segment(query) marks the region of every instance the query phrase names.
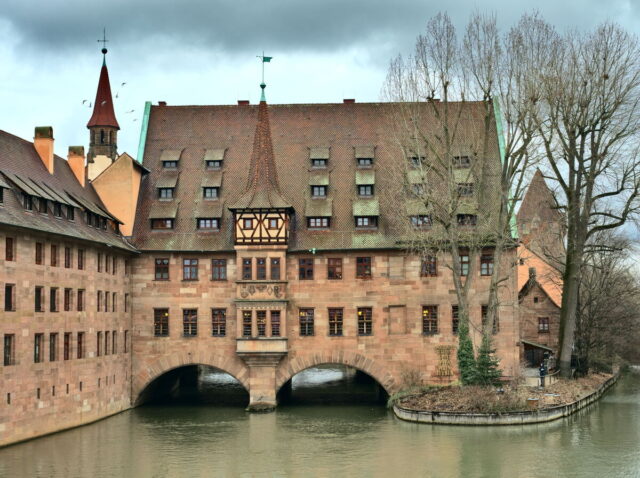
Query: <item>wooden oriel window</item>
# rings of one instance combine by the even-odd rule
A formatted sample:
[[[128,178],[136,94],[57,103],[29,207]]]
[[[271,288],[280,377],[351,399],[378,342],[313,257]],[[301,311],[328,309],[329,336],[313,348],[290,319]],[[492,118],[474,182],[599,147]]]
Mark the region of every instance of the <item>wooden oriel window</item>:
[[[197,309],[183,309],[183,337],[192,337],[197,336]]]
[[[224,337],[226,334],[226,309],[212,309],[212,336],[217,337]]]
[[[372,335],[372,324],[373,326],[372,317],[372,307],[363,307],[357,309],[358,335],[363,336],[367,336]]]
[[[50,249],[50,264],[53,268],[58,266],[58,246],[54,244],[51,244]]]
[[[328,311],[329,332],[329,336],[343,336],[343,308],[329,308]]]
[[[4,334],[3,347],[4,345],[3,356],[3,365],[6,366],[15,365],[15,334]]]
[[[183,280],[188,281],[193,281],[198,280],[198,259],[190,258],[186,258],[188,259],[183,259]]]
[[[259,280],[266,280],[267,274],[267,265],[266,258],[256,258],[256,279]]]
[[[252,278],[252,259],[250,258],[246,258],[242,259],[242,279],[245,280],[251,280]]]
[[[44,312],[44,287],[42,286],[36,286],[35,288],[34,299],[34,310],[37,312]]]
[[[330,280],[342,280],[343,270],[342,258],[328,258],[327,271],[327,278]]]
[[[281,328],[281,312],[278,310],[273,310],[270,312],[271,328],[271,337],[279,337]]]
[[[299,316],[300,336],[314,336],[314,308],[300,308],[299,311]]]
[[[256,317],[257,333],[258,337],[265,337],[266,335],[266,310],[260,310],[256,311]]]
[[[57,356],[58,348],[58,333],[50,333],[49,336],[49,360],[50,362],[54,362],[58,360],[58,354]]]
[[[72,333],[68,332],[65,332],[63,338],[63,360],[69,360],[71,356],[71,339]]]
[[[314,272],[314,262],[313,258],[299,258],[299,280],[313,280]]]
[[[421,277],[437,277],[437,257],[434,255],[428,255],[423,257],[421,261],[421,265],[420,274]]]
[[[4,305],[4,311],[15,311],[16,307],[15,288],[16,288],[15,284],[5,284]]]
[[[85,266],[85,262],[84,260],[85,256],[85,252],[83,249],[79,249],[77,252],[78,265],[78,269],[80,270],[84,270]]]
[[[280,258],[271,258],[270,261],[270,279],[273,280],[280,280],[281,278],[281,273]]]
[[[36,333],[34,336],[34,363],[39,363],[43,361],[44,339],[44,333]]]
[[[248,338],[252,336],[252,310],[243,310],[242,313],[242,337]]]
[[[85,291],[84,289],[79,289],[77,293],[77,311],[84,311]]]
[[[162,337],[169,336],[169,309],[165,308],[155,308],[154,311],[154,335],[157,337]]]
[[[452,333],[457,336],[459,329],[459,309],[458,305],[453,305],[452,308]]]
[[[58,306],[58,288],[56,287],[51,287],[50,290],[50,312],[58,312],[59,307]]]
[[[35,263],[38,265],[42,265],[44,262],[44,247],[43,243],[39,242],[35,242]]]
[[[155,280],[169,280],[169,258],[155,258],[155,265],[154,276]]]
[[[483,252],[480,257],[480,270],[481,276],[490,276],[493,274],[494,264],[494,256],[492,252]]]
[[[83,332],[78,332],[77,335],[77,358],[80,359],[84,358],[85,354],[85,333]]]
[[[227,281],[227,259],[212,259],[211,265],[212,271],[212,280],[217,281]]]
[[[549,318],[547,317],[539,317],[538,320],[538,332],[541,333],[549,333],[550,329],[549,322]]]
[[[70,247],[65,247],[64,252],[64,267],[67,268],[71,268],[72,256],[72,252]]]
[[[371,257],[356,257],[356,278],[363,279],[372,279],[372,262]]]
[[[433,335],[438,333],[438,305],[426,305],[422,307],[422,330],[424,335]]]
[[[468,276],[469,272],[470,264],[470,259],[468,251],[462,250],[459,253],[460,268],[460,272],[459,270],[461,276]]]
[[[15,261],[15,239],[12,237],[5,237],[5,260],[8,261]]]

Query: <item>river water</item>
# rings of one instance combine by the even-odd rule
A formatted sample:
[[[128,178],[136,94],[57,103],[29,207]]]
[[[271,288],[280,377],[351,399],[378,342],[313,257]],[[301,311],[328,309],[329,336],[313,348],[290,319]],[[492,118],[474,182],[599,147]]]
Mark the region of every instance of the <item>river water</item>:
[[[630,372],[596,404],[570,417],[549,424],[499,427],[460,427],[412,424],[398,420],[377,401],[377,386],[354,377],[345,378],[342,369],[326,368],[300,374],[294,378],[292,398],[272,414],[248,414],[239,406],[230,406],[207,399],[207,384],[202,385],[198,397],[188,393],[174,401],[140,407],[87,426],[0,449],[0,477],[290,477],[394,477],[640,477],[640,371]],[[325,402],[332,397],[338,397],[337,403]],[[229,382],[230,396],[237,392]],[[352,398],[351,404],[340,403]],[[221,377],[212,376],[211,383]]]

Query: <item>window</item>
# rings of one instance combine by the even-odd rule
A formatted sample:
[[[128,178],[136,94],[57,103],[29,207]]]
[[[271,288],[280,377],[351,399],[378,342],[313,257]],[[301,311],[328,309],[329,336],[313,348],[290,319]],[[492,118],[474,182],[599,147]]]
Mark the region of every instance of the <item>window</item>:
[[[15,365],[15,334],[5,334],[4,337],[3,365],[6,366]]]
[[[486,325],[488,320],[488,305],[482,305],[481,308],[481,315],[483,330]],[[499,322],[497,312],[495,315],[492,331],[493,334],[497,334],[499,331]]]
[[[281,278],[280,258],[271,258],[270,262],[270,279],[273,280],[280,280]]]
[[[329,336],[343,336],[343,308],[328,308],[329,326]]]
[[[315,159],[311,159],[312,167],[315,168],[326,168],[327,166],[327,161],[326,159],[314,158]]]
[[[155,258],[155,280],[169,280],[169,258]]]
[[[410,165],[415,168],[419,167],[424,163],[426,159],[425,156],[420,156],[414,155],[409,158]]]
[[[4,311],[15,311],[16,307],[15,292],[15,284],[5,284]]]
[[[421,262],[420,277],[437,277],[437,257],[433,255],[427,255],[426,257],[422,258]]]
[[[257,311],[256,312],[256,317],[257,333],[258,337],[265,337],[266,335],[266,311],[264,310],[259,310]]]
[[[71,248],[69,247],[65,247],[64,254],[64,267],[67,268],[71,268],[72,256]]]
[[[68,288],[65,288],[64,291],[64,300],[63,298],[64,304],[64,311],[70,311],[72,307],[71,305],[72,301],[72,289]]]
[[[44,262],[44,247],[42,243],[36,241],[35,246],[35,263],[38,265],[42,265]]]
[[[71,351],[71,333],[69,332],[65,332],[63,338],[63,358],[64,360],[68,360],[70,359]]]
[[[6,237],[5,240],[5,260],[8,261],[15,261],[15,242],[14,238],[10,237]]]
[[[60,218],[62,217],[62,204],[57,202],[53,204],[53,213],[55,217]]]
[[[219,196],[219,188],[217,187],[203,187],[203,198],[208,199],[217,199]]]
[[[470,168],[471,166],[471,161],[470,157],[465,155],[466,156],[454,156],[453,159],[453,167],[461,169],[466,168]]]
[[[482,276],[490,276],[493,274],[494,262],[494,257],[492,252],[483,252],[480,257],[480,271]]]
[[[367,307],[365,308],[358,308],[357,311],[358,331],[358,335],[363,336],[367,336],[372,335],[372,308]]]
[[[197,336],[197,309],[183,309],[183,337],[192,337]]]
[[[97,305],[96,309],[99,313],[102,309],[102,302],[103,300],[102,291],[97,291],[97,299],[96,305]]]
[[[49,336],[49,362],[53,362],[57,361],[58,357],[57,355],[58,341],[58,333],[50,333]]]
[[[242,279],[245,280],[251,280],[252,278],[252,259],[250,258],[244,258],[242,261]]]
[[[468,197],[473,196],[474,192],[474,183],[457,183],[457,190],[458,196],[463,197]]]
[[[104,294],[104,302],[105,306],[104,311],[107,312],[109,311],[110,305],[109,307],[110,302],[110,298],[111,296],[109,292],[110,291],[105,291]]]
[[[357,158],[357,165],[360,167],[368,167],[372,166],[373,162],[373,158]]]
[[[129,295],[130,294],[126,293],[124,295],[124,312],[128,312],[129,310]]]
[[[40,333],[36,333],[34,337],[34,363],[39,363],[43,361],[44,338],[44,334]]]
[[[253,219],[251,218],[243,218],[242,223],[242,229],[247,230],[253,229]]]
[[[56,287],[51,287],[50,290],[50,312],[58,312],[59,307],[58,306],[58,288]]]
[[[327,196],[327,186],[311,186],[311,194],[313,198],[323,198]]]
[[[58,246],[53,244],[52,243],[50,250],[50,264],[53,268],[58,266]]]
[[[110,271],[110,257],[111,256],[107,255],[105,257],[105,273],[109,273]]]
[[[468,276],[469,272],[470,262],[469,253],[466,251],[460,251],[459,253],[460,269],[460,275],[463,276]]]
[[[541,333],[549,333],[550,330],[549,325],[549,318],[547,317],[539,317],[538,320],[538,332]]]
[[[312,258],[300,258],[299,261],[299,280],[313,280],[314,262]]]
[[[299,316],[300,336],[314,336],[314,309],[310,308],[300,308],[299,311]]]
[[[158,198],[161,199],[173,199],[174,195],[174,188],[158,188]]]
[[[410,216],[410,220],[413,227],[417,229],[429,229],[432,225],[432,219],[430,215],[414,215]]]
[[[266,280],[266,258],[256,258],[256,279],[259,280]]]
[[[363,197],[369,197],[373,196],[374,186],[372,185],[359,185],[358,188],[358,196]]]
[[[77,311],[82,311],[84,310],[84,306],[85,290],[81,289],[79,289],[77,293]]]
[[[84,339],[85,337],[85,333],[83,332],[78,332],[77,335],[77,359],[81,359],[85,357],[85,343]]]
[[[216,170],[221,168],[222,166],[222,161],[220,160],[207,160],[206,159],[205,164],[206,169],[212,170]]]
[[[477,215],[473,214],[457,214],[457,224],[461,226],[475,226],[477,223]]]
[[[342,280],[342,258],[329,258],[327,268],[327,278],[330,280]]]
[[[129,351],[129,340],[130,342],[129,330],[125,330],[124,333],[124,348],[123,352],[126,353],[130,352]]]
[[[198,259],[183,259],[183,280],[187,281],[190,280],[198,280]]]
[[[279,229],[279,219],[277,218],[269,218],[268,221],[268,229],[275,230]]]
[[[459,308],[457,305],[453,305],[452,308],[452,333],[457,336],[459,329]]]
[[[109,331],[105,331],[104,340],[104,356],[109,355],[110,347],[110,333]]]
[[[154,334],[156,337],[163,336],[169,336],[169,309],[164,308],[162,309],[154,309]]]
[[[422,307],[422,327],[424,335],[433,335],[438,333],[438,309],[437,305],[428,305]]]
[[[212,336],[217,337],[224,337],[226,334],[226,309],[212,309]]]
[[[356,257],[356,278],[363,279],[370,279],[372,276],[372,264],[371,257]]]
[[[178,165],[178,161],[174,160],[170,160],[166,161],[162,161],[162,165],[164,169],[176,169]]]
[[[118,334],[116,330],[112,331],[112,354],[117,354],[117,345],[118,339],[117,341]]]
[[[66,210],[67,214],[67,219],[71,221],[73,221],[75,217],[75,211],[73,207],[71,206],[67,206]]]
[[[98,357],[102,355],[102,338],[103,336],[101,331],[98,331],[96,337],[96,356]]]
[[[249,310],[244,310],[242,314],[242,336],[246,338],[252,336],[252,312]]]
[[[118,258],[115,256],[113,256],[112,259],[112,274],[115,275],[116,275],[117,271]]]
[[[212,271],[212,280],[217,281],[223,281],[227,280],[227,263],[226,259],[212,259],[211,265]]]
[[[378,224],[378,220],[377,216],[356,216],[355,219],[356,224],[356,228],[376,228]]]
[[[307,227],[310,229],[324,229],[329,228],[330,224],[330,217],[307,217]]]
[[[37,312],[44,312],[44,287],[40,286],[36,286],[35,288],[34,301],[34,310]]]
[[[220,220],[217,218],[197,218],[197,228],[203,230],[218,230],[220,225]]]
[[[84,250],[80,249],[79,249],[77,253],[78,265],[78,269],[80,270],[84,270]]]
[[[25,193],[23,193],[23,205],[26,210],[31,211],[33,210],[33,197]]]
[[[174,225],[174,220],[172,219],[151,219],[151,228],[155,230],[160,230],[173,229]]]
[[[279,337],[280,335],[280,327],[281,323],[280,321],[281,315],[279,310],[273,310],[270,312],[271,326],[271,336],[274,337]]]
[[[112,292],[112,303],[111,301],[112,307],[112,312],[116,312],[117,310],[117,294],[116,292]]]

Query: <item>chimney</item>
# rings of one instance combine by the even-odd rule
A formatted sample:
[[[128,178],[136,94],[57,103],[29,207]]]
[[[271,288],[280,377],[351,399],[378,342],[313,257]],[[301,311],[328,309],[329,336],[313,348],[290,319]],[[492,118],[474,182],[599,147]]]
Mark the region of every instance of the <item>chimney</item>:
[[[346,104],[353,104],[355,103],[355,99],[343,99],[343,103]]]
[[[167,102],[165,101],[158,101],[158,106],[165,107],[163,106],[167,106]]]
[[[85,187],[86,179],[85,159],[84,146],[70,146],[68,152],[67,161],[68,159],[68,164],[76,177],[78,181],[83,188]]]
[[[248,105],[250,104],[249,100],[238,100],[237,103],[239,106],[243,106]]]
[[[37,152],[50,174],[54,174],[54,145],[53,130],[51,126],[35,127],[34,146]]]
[[[532,280],[536,280],[537,273],[536,272],[536,268],[534,267],[530,267],[529,270],[529,279]]]

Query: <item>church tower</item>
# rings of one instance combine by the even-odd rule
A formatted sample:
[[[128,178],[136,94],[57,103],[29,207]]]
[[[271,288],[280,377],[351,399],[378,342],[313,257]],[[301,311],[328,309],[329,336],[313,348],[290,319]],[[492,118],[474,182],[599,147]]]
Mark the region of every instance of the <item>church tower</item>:
[[[93,106],[93,113],[87,125],[90,133],[89,150],[87,159],[88,165],[88,179],[93,180],[117,158],[117,133],[120,128],[115,116],[108,71],[106,64],[106,58],[107,48],[102,48],[103,61],[95,100]]]

